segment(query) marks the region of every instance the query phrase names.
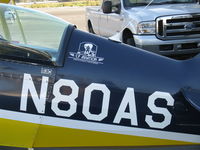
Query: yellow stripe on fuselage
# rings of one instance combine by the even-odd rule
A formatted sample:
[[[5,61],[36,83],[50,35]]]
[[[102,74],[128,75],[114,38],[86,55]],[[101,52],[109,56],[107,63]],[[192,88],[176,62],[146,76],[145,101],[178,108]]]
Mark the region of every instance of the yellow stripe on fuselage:
[[[33,143],[34,140],[37,133],[37,129],[39,128],[39,125],[37,124],[23,122],[19,121],[15,121],[6,119],[0,119],[0,145],[2,146],[6,146],[23,147],[32,147]]]
[[[71,129],[62,127],[58,127],[46,125],[39,125],[32,123],[4,119],[0,119],[0,134],[1,132],[0,141],[0,145],[5,146],[28,147],[81,147],[112,146],[145,146],[176,145],[189,145],[194,143],[175,141],[171,140],[167,140],[152,138],[134,136],[109,133],[100,132],[75,129]]]
[[[34,144],[35,147],[47,147],[45,146],[54,147],[78,147],[78,146],[82,147],[86,147],[93,146],[91,147],[106,146],[148,146],[173,145],[188,145],[193,143],[182,142],[169,140],[165,140],[152,138],[148,138],[135,136],[125,135],[116,134],[99,132],[82,130],[73,129],[56,127],[52,126],[41,125],[40,130],[40,131],[37,136],[36,140]]]

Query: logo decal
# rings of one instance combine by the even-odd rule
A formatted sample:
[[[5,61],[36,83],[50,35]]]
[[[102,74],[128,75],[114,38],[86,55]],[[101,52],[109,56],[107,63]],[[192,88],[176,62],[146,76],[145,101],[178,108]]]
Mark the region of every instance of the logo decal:
[[[82,42],[81,44],[80,42],[79,48],[77,53],[72,52],[68,53],[70,54],[69,58],[71,58],[76,61],[87,62],[85,63],[99,64],[103,64],[103,62],[104,58],[100,57],[97,57],[97,51],[98,47],[95,44],[87,42]]]
[[[185,30],[190,31],[191,31],[196,28],[196,25],[193,23],[189,23],[191,24],[186,24],[184,27]]]

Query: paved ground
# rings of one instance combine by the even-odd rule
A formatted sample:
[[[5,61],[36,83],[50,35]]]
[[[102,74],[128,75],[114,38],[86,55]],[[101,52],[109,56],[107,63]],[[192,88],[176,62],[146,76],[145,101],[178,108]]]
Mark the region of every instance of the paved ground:
[[[65,20],[73,24],[75,24],[78,28],[79,29],[87,31],[86,30],[85,13],[85,7],[62,7],[58,8],[37,8],[37,10],[38,10],[49,13],[50,14],[56,16]]]

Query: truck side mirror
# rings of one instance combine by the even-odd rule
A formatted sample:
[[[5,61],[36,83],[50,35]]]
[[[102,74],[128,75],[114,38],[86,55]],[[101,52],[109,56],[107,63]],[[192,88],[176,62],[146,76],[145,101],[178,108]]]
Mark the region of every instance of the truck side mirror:
[[[102,5],[103,14],[104,13],[111,13],[112,11],[112,2],[110,1],[104,1]]]

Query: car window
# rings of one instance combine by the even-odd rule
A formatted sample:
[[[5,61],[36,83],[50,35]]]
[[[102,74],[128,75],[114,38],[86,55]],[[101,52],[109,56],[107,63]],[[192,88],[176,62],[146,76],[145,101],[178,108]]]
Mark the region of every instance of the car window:
[[[7,41],[0,42],[0,44],[7,45],[12,52],[12,47],[18,47],[19,55],[20,54],[20,47],[23,54],[28,51],[27,58],[30,53],[36,57],[31,57],[31,59],[43,59],[47,57],[39,57],[40,54],[47,55],[52,62],[56,62],[60,51],[59,47],[60,47],[62,37],[69,24],[66,22],[50,15],[36,11],[19,7],[7,5],[0,5],[0,38],[1,38]],[[17,57],[15,54],[12,54],[16,57]],[[22,57],[20,55],[18,57]],[[13,53],[8,53],[11,54]]]
[[[112,1],[112,5],[115,6],[120,4],[120,0],[110,0]]]
[[[16,15],[15,10],[11,8],[7,8],[4,12],[4,16],[6,25],[7,25],[10,35],[9,39],[8,37],[6,37],[4,38],[13,42],[22,43],[24,43],[23,36],[22,36],[19,24],[19,20],[18,22]]]
[[[111,0],[112,2],[112,12],[116,13],[120,13],[121,5],[120,1],[121,2],[120,0]]]
[[[1,39],[6,35],[4,35],[2,22],[0,20],[0,39]]]

